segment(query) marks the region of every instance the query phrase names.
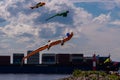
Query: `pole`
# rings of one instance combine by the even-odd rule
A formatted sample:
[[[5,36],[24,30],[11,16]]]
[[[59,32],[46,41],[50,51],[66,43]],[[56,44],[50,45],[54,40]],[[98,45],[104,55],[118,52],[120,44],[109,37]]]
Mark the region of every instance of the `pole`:
[[[95,72],[96,68],[96,55],[94,53],[93,58],[93,69]]]

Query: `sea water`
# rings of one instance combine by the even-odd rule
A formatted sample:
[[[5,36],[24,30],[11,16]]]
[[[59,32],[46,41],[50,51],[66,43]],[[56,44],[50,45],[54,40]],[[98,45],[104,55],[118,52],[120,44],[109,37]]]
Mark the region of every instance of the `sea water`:
[[[0,74],[0,80],[58,80],[58,79],[70,76],[71,75],[62,75],[58,74],[60,75],[56,74]]]

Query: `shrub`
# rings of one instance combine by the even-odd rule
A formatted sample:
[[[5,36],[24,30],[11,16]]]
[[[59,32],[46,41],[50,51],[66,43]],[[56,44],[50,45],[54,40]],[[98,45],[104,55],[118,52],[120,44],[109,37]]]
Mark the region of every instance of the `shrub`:
[[[119,80],[120,79],[119,76],[113,75],[108,75],[108,78],[111,80]]]
[[[82,71],[80,70],[73,70],[75,71],[71,74],[75,77],[79,77],[81,75]]]

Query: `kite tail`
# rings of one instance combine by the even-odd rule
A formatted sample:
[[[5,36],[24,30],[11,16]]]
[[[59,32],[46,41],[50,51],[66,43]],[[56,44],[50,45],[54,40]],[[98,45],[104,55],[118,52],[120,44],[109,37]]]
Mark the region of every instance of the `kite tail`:
[[[46,19],[46,21],[47,21],[59,15],[57,14],[51,17]]]

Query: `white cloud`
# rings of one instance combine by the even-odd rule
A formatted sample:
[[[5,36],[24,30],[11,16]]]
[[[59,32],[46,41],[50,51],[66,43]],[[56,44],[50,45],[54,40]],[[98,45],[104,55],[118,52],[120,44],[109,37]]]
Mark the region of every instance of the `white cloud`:
[[[66,26],[70,26],[67,24],[63,24],[67,22],[60,22],[60,24],[58,19],[58,23],[54,22],[46,22],[49,24],[44,24],[47,23],[43,20],[46,20],[44,19],[50,16],[41,17],[48,14],[48,12],[51,12],[51,14],[64,11],[65,10],[67,10],[73,7],[72,3],[67,2],[69,1],[64,1],[64,0],[59,2],[59,3],[55,0],[51,1],[43,7],[33,10],[32,11],[29,7],[34,3],[39,1],[33,1],[35,2],[29,1],[30,2],[26,1],[22,0],[23,1],[10,0],[6,3],[7,0],[4,1],[3,0],[0,6],[1,13],[0,15],[8,21],[10,23],[1,28],[1,32],[6,34],[3,34],[7,37],[12,38],[12,39],[17,41],[17,42],[19,46],[22,42],[26,44],[22,45],[28,47],[28,45],[30,44],[33,44],[33,47],[39,43],[42,44],[41,42],[42,40],[47,38],[47,36],[52,35],[49,37],[56,38],[61,37],[60,33],[62,36],[67,28]],[[30,43],[30,42],[29,41],[33,41],[33,43]],[[70,18],[74,15],[70,16],[68,17]],[[47,32],[49,29],[50,33]],[[44,37],[40,36],[43,35]],[[44,34],[42,33],[43,31],[44,33]],[[29,43],[27,45],[28,41]],[[8,40],[7,42],[9,42]],[[31,2],[33,3],[30,3]],[[52,12],[53,11],[55,12]],[[34,40],[31,40],[32,39]],[[17,47],[17,44],[16,45]]]
[[[101,7],[103,9],[108,10],[112,10],[117,7],[120,8],[120,0],[69,0],[74,3],[79,3],[83,2],[90,3],[88,2],[92,3],[90,2],[95,3],[96,2],[100,4],[99,7]]]
[[[13,49],[17,52],[22,51],[26,51],[29,49],[35,49],[45,44],[47,44],[46,43],[48,39],[52,39],[52,40],[60,38],[65,35],[65,33],[73,31],[74,33],[74,37],[70,41],[66,43],[64,47],[58,46],[51,49],[51,51],[56,52],[64,51],[71,52],[80,52],[82,51],[86,53],[83,54],[93,54],[92,52],[96,51],[102,54],[106,54],[103,52],[107,52],[108,49],[113,49],[114,52],[116,52],[116,55],[119,55],[119,51],[115,48],[119,48],[120,39],[119,37],[120,31],[114,28],[111,28],[107,25],[112,24],[119,25],[119,20],[118,20],[111,22],[111,15],[110,13],[106,14],[101,14],[96,17],[92,17],[95,15],[93,15],[82,8],[75,7],[70,1],[66,0],[60,0],[59,2],[56,0],[47,0],[48,2],[45,6],[35,9],[31,10],[29,7],[34,4],[40,1],[38,0],[33,0],[35,1],[29,0],[19,0],[21,1],[13,0],[5,0],[0,3],[0,11],[1,9],[0,18],[1,16],[10,23],[0,28],[1,40],[0,42],[4,48],[9,49],[7,50]],[[50,20],[46,22],[45,19],[59,12],[62,12],[66,10],[69,10],[70,12],[66,18],[61,17],[57,17]],[[101,0],[90,0],[93,2],[101,2]],[[78,2],[78,0],[70,0],[73,2]],[[114,57],[115,59],[115,55],[111,55]],[[86,50],[89,52],[85,52]],[[82,0],[80,0],[81,3]],[[86,0],[87,3],[88,0]],[[106,0],[102,1],[103,2]]]
[[[100,16],[94,18],[93,21],[94,22],[102,24],[108,22],[109,21],[111,17],[110,18],[110,13],[106,15],[105,14],[101,14]]]
[[[38,21],[41,20],[44,21],[45,19],[42,19],[46,17],[40,17],[43,16],[44,14],[47,14],[47,12],[52,12],[53,13],[53,11],[56,11],[54,13],[57,13],[59,11],[59,12],[64,10],[67,10],[71,8],[71,10],[72,12],[70,12],[71,15],[69,17],[68,20],[69,20],[69,18],[72,20],[72,18],[74,18],[73,15],[77,15],[75,16],[76,18],[81,18],[82,21],[81,22],[84,22],[85,20],[87,20],[87,16],[84,15],[88,15],[89,16],[88,13],[81,9],[81,10],[78,9],[78,10],[76,9],[76,10],[74,10],[76,8],[70,3],[66,0],[66,1],[63,0],[63,1],[61,1],[59,3],[56,0],[53,0],[47,4],[45,7],[42,8],[46,10],[45,12],[42,12],[37,10],[37,11],[31,10],[29,9],[29,11],[28,10],[26,11],[26,7],[25,8],[23,7],[21,9],[23,9],[23,10],[18,11],[18,8],[22,5],[24,4],[25,6],[29,5],[29,3],[25,5],[25,3],[22,4],[20,3],[20,5],[17,5],[18,4],[18,2],[15,2],[14,5],[16,5],[16,7],[12,7],[12,6],[7,7],[7,9],[8,11],[5,11],[8,12],[10,14],[10,17],[9,18],[7,18],[10,21],[10,24],[6,26],[3,28],[3,32],[6,33],[8,36],[16,36],[17,35],[17,36],[23,34],[23,33],[28,33],[28,34],[31,34],[34,35],[34,33],[37,35],[38,35],[38,36],[42,34],[39,34],[39,32],[41,32],[42,29],[45,29],[45,26],[49,26],[46,23],[44,26],[42,22]],[[54,32],[55,33],[55,28],[57,30],[58,28],[61,27],[61,24],[62,24],[62,26],[70,26],[70,27],[73,27],[73,26],[79,25],[80,23],[79,21],[75,23],[75,21],[74,22],[71,21],[72,22],[71,25],[69,25],[68,24],[66,25],[66,22],[63,23],[63,22],[61,24],[57,24],[55,22],[52,22],[52,23],[56,24],[56,25],[52,25],[54,27],[51,29],[53,33]],[[79,11],[81,15],[81,17],[79,16]],[[27,11],[31,13],[26,13]],[[34,33],[31,33],[31,31],[34,32]],[[74,23],[74,25],[72,25],[72,23]],[[36,29],[39,29],[39,30],[36,30]],[[65,30],[67,29],[67,27],[66,28]],[[77,31],[79,32],[80,30]],[[49,7],[51,5],[51,7]],[[74,13],[74,11],[76,12]],[[14,15],[16,15],[15,17]],[[59,25],[59,27],[57,25]],[[11,4],[13,4],[11,3]],[[54,6],[52,7],[52,6]],[[10,10],[10,9],[12,9]],[[13,10],[15,10],[13,11]],[[23,11],[21,12],[21,11]],[[30,16],[28,17],[28,16]],[[38,25],[38,24],[40,24]],[[47,28],[46,29],[47,30]],[[62,28],[61,29],[62,30]],[[26,30],[26,29],[28,29]],[[11,7],[11,8],[10,7]],[[17,8],[16,7],[17,7]],[[10,8],[10,9],[9,8]],[[25,9],[25,10],[24,9]],[[40,9],[39,9],[40,10]],[[34,12],[33,11],[34,11]],[[76,19],[75,19],[76,20]],[[60,21],[61,22],[61,21]],[[64,23],[65,23],[65,24]],[[56,27],[57,27],[57,28]],[[72,29],[72,28],[71,28]],[[53,30],[54,29],[54,30]],[[76,29],[77,30],[77,29]],[[32,31],[33,30],[33,31]],[[64,32],[64,31],[63,31]],[[47,33],[46,33],[47,34]],[[51,34],[52,35],[52,34]],[[49,35],[48,36],[49,36]]]
[[[109,24],[120,26],[120,20],[116,20],[112,22]]]
[[[33,35],[37,33],[31,33],[36,31],[37,30],[32,27],[28,25],[22,24],[20,24],[16,25],[10,25],[6,26],[2,29],[4,33],[10,37],[15,37],[19,35],[21,35],[25,33],[33,34]]]
[[[72,2],[76,2],[74,3],[81,2],[112,2],[114,0],[69,0]]]
[[[118,0],[110,0],[112,1],[108,1],[101,3],[100,3],[99,7],[105,10],[107,10],[111,11],[115,9],[116,8],[120,8],[120,1]]]

